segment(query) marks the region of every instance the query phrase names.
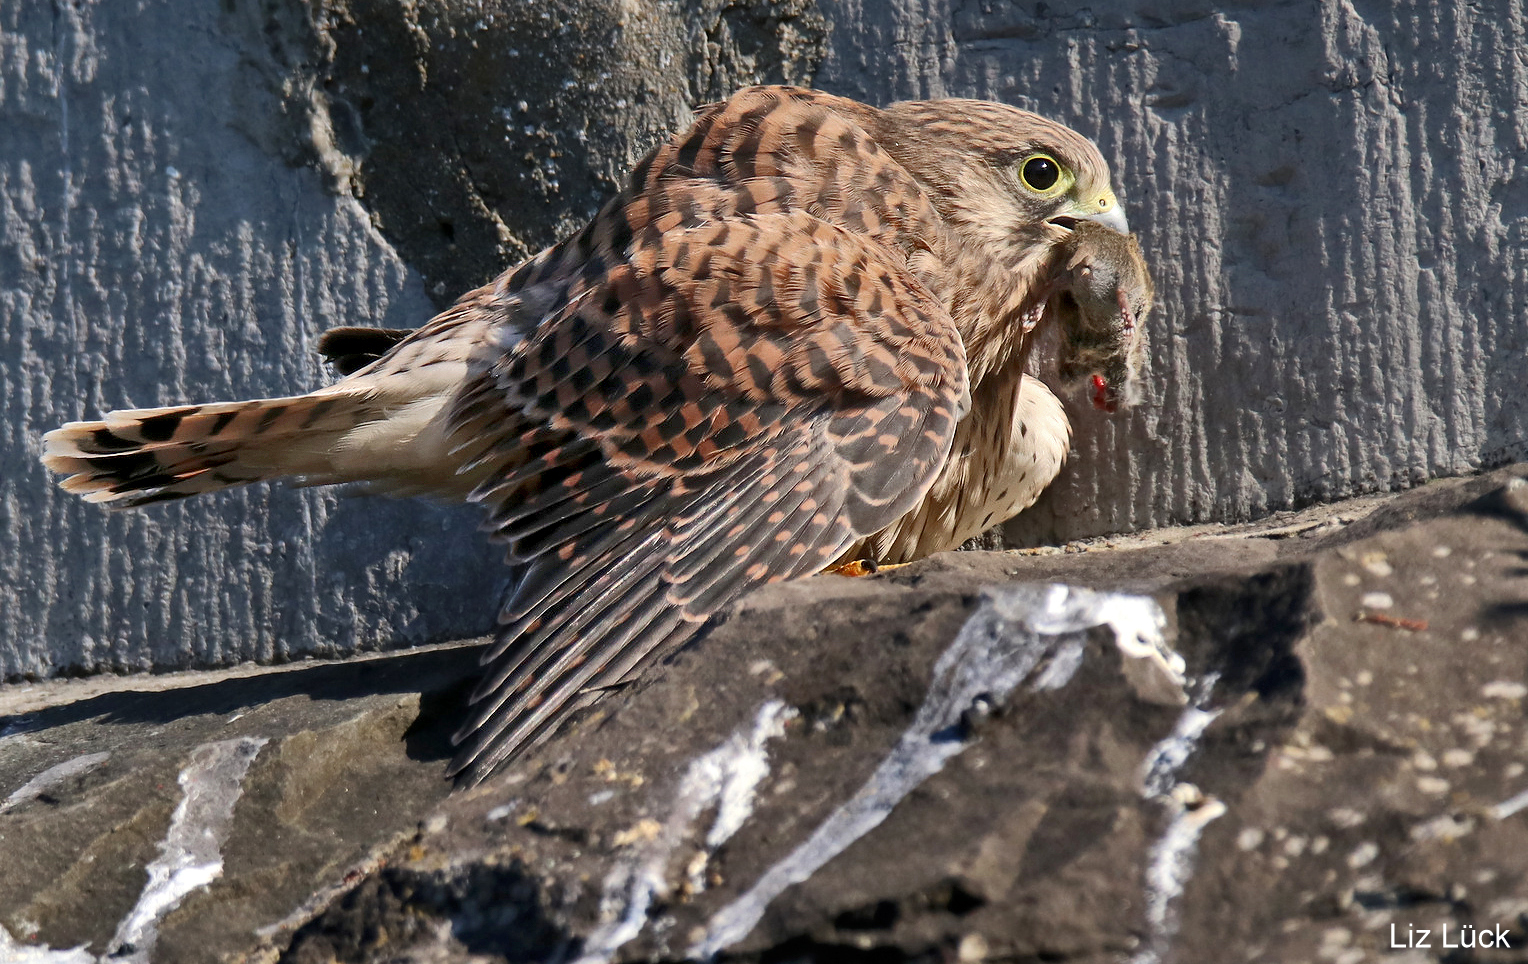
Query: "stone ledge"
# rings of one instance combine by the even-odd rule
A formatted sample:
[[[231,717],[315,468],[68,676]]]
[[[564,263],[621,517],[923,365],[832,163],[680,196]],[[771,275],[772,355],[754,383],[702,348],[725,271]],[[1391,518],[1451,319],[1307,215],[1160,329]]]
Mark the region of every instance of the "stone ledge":
[[[1382,498],[1331,506],[1234,529],[1206,527],[1069,547],[1074,551],[952,553],[862,580],[823,577],[757,591],[646,681],[585,714],[539,751],[472,792],[451,794],[440,776],[475,652],[470,645],[349,661],[199,675],[50,683],[0,692],[0,844],[9,857],[0,889],[0,924],[23,943],[107,953],[177,831],[195,759],[235,740],[262,740],[219,827],[221,870],[152,920],[153,960],[494,961],[584,953],[586,959],[667,960],[715,940],[729,960],[1051,959],[1073,961],[1380,960],[1390,926],[1502,928],[1528,942],[1528,734],[1524,722],[1528,657],[1516,643],[1528,622],[1528,466]],[[1062,636],[1009,694],[982,692],[932,737],[916,733],[952,650],[1012,587],[1050,582],[1132,594],[1162,607],[1169,639],[1187,661],[1187,707],[1144,701],[1122,667],[1109,629]],[[942,764],[881,799],[880,823],[839,833],[907,747],[940,748]],[[768,883],[822,863],[760,906],[756,927],[738,907]],[[984,630],[996,646],[1022,630],[1010,618]]]

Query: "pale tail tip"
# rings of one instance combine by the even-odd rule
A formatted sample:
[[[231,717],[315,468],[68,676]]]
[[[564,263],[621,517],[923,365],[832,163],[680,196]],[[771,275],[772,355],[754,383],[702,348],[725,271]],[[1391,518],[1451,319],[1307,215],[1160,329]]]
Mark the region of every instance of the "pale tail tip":
[[[84,456],[89,454],[79,446],[78,439],[103,427],[103,422],[71,422],[45,433],[42,437],[43,445],[42,462],[53,470],[50,458],[57,456]]]

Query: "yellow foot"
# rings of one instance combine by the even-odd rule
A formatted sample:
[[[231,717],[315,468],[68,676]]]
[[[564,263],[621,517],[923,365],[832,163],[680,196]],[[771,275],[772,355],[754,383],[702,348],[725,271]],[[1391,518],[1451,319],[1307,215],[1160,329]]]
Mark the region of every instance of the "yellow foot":
[[[849,562],[827,569],[827,573],[848,577],[860,577],[894,569],[907,565],[907,563],[891,564],[881,564],[872,559],[863,559]]]

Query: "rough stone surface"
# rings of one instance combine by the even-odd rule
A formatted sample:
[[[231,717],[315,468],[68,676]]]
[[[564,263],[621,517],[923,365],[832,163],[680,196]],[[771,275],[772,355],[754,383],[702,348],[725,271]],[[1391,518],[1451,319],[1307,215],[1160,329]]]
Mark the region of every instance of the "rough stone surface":
[[[703,0],[642,4],[609,0],[235,1],[145,8],[23,0],[0,11],[0,371],[7,386],[0,432],[0,669],[6,675],[223,663],[391,645],[482,630],[491,615],[498,576],[466,515],[265,487],[196,504],[108,518],[53,491],[35,461],[41,429],[114,406],[279,393],[312,387],[323,377],[307,348],[315,331],[338,321],[405,326],[580,222],[611,189],[632,157],[694,106],[754,80],[805,82],[879,103],[910,96],[994,96],[1062,119],[1096,138],[1111,163],[1158,280],[1147,404],[1110,421],[1077,404],[1073,463],[1042,503],[1005,529],[1007,544],[1026,545],[1183,522],[1230,521],[1503,463],[1528,453],[1525,253],[1528,249],[1528,79],[1523,18],[1510,0],[1205,6],[1143,2],[1093,3],[1079,13],[1056,5],[938,0]]]
[[[7,772],[26,773],[28,781],[62,762],[102,754],[106,758],[20,802],[0,799],[0,847],[8,871],[0,877],[1,925],[17,939],[68,948],[84,943],[109,951],[118,925],[139,902],[149,866],[183,793],[176,779],[196,747],[243,737],[266,739],[244,780],[232,830],[223,847],[221,880],[185,899],[154,948],[152,960],[202,962],[249,947],[257,929],[277,923],[413,830],[449,789],[440,776],[457,703],[466,695],[456,685],[474,664],[475,648],[454,647],[373,660],[299,665],[238,679],[157,677],[147,692],[97,687],[94,694],[30,716],[7,715],[0,724]],[[5,780],[3,792],[11,796],[24,782]]]
[[[799,875],[721,946],[725,960],[1192,962],[1520,962],[1528,936],[1528,656],[1519,644],[1528,626],[1528,465],[1235,527],[1209,525],[1057,550],[951,553],[863,580],[825,576],[752,594],[650,678],[576,720],[542,749],[473,791],[451,795],[439,777],[471,647],[212,677],[58,681],[9,690],[0,704],[0,923],[17,941],[107,953],[184,796],[175,779],[209,742],[263,737],[226,833],[221,876],[160,917],[154,961],[426,962],[680,960],[722,929],[728,907],[771,880],[772,869],[814,847],[858,794],[898,783],[891,755],[943,754],[945,765],[890,796],[883,821],[844,836],[820,868]],[[981,623],[993,600],[1056,582],[1139,594],[1164,608],[1169,642],[1186,658],[1188,707],[1146,698],[1106,628],[1066,637],[1005,697],[996,673],[981,675],[941,728],[918,730],[923,709],[956,690],[942,667],[962,645],[982,654],[1020,646],[1021,622]],[[1445,952],[1442,924],[1505,932],[1512,951]],[[1392,952],[1390,928],[1432,931],[1432,949]]]

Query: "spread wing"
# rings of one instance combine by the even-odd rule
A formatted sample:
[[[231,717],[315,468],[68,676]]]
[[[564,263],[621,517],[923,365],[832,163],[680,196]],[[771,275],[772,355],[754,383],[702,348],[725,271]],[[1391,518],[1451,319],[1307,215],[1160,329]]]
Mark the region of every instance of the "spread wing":
[[[466,470],[485,474],[473,497],[488,508],[488,527],[518,569],[518,582],[500,614],[501,627],[451,769],[475,782],[519,748],[536,742],[593,691],[628,680],[648,660],[692,634],[709,614],[756,585],[819,571],[857,538],[883,528],[922,498],[947,456],[956,424],[969,404],[964,353],[953,322],[896,252],[800,210],[757,211],[714,218],[656,217],[625,249],[625,260],[568,286],[520,342],[505,320],[503,342],[514,344],[458,397],[451,424]],[[642,199],[653,213],[692,207],[710,186],[679,180]]]

